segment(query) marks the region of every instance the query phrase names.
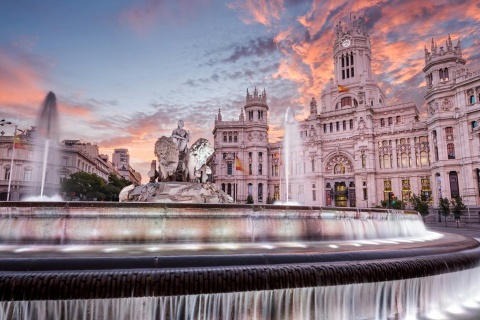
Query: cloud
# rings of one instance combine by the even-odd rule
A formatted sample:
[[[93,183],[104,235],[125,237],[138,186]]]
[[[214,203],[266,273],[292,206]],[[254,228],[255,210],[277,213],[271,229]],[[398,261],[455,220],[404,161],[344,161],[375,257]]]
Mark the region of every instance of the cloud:
[[[275,20],[280,20],[282,14],[285,10],[283,0],[237,0],[227,4],[227,7],[235,11],[239,14],[239,18],[246,24],[258,23],[262,24],[266,26],[271,26]]]
[[[252,2],[247,2],[242,6],[228,6],[236,11],[245,23],[259,22],[269,27],[269,31],[274,34],[274,41],[282,55],[278,69],[272,76],[276,80],[283,79],[296,85],[301,105],[307,105],[312,96],[319,98],[323,86],[333,75],[333,61],[334,25],[340,21],[347,22],[351,15],[365,15],[372,45],[372,68],[392,103],[400,102],[407,97],[415,102],[419,108],[423,105],[422,89],[424,60],[423,51],[424,46],[429,44],[430,38],[434,37],[441,45],[450,33],[454,42],[460,36],[464,45],[464,57],[468,57],[468,64],[476,69],[480,64],[480,58],[476,51],[465,47],[465,43],[471,45],[479,38],[480,7],[476,1],[464,1],[445,0],[434,3],[409,0],[390,0],[334,1],[316,0],[311,3],[305,12],[299,14],[293,19],[286,14],[267,15],[262,9],[266,5],[256,5]],[[283,12],[283,7],[274,2],[282,10],[274,12]]]
[[[2,105],[2,112],[10,116],[17,117],[20,113],[28,118],[36,115],[35,111],[47,93],[42,87],[42,85],[48,72],[48,67],[44,62],[16,48],[2,46],[0,49],[0,105]]]
[[[120,23],[130,28],[138,34],[145,34],[152,30],[158,23],[177,24],[188,23],[199,11],[202,7],[210,2],[210,0],[194,0],[196,1],[184,0],[171,1],[163,0],[143,0],[137,2],[128,8],[120,12],[118,18]]]

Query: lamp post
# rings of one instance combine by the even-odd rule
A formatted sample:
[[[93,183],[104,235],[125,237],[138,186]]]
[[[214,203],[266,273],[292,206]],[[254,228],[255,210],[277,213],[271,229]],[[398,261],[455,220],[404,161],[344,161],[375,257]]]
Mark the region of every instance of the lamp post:
[[[462,151],[462,157],[461,161],[462,169],[462,173],[464,177],[464,190],[466,196],[467,194],[466,200],[465,207],[466,205],[468,216],[468,224],[471,224],[471,219],[469,205],[469,201],[467,192],[467,176],[465,172],[465,163],[464,165],[465,159],[465,153],[463,144],[462,140],[462,136],[463,130],[459,130],[461,129],[460,122],[460,118],[465,114],[460,114],[456,109],[454,116],[457,122],[457,126],[459,131],[460,145],[460,147]]]

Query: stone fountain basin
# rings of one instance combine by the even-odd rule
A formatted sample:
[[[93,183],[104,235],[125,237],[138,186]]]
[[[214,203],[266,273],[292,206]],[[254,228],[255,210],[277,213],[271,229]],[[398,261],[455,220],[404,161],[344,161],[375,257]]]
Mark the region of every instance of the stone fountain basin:
[[[17,242],[52,243],[112,243],[116,242],[129,243],[207,243],[232,242],[312,241],[327,240],[374,239],[424,235],[426,231],[420,216],[414,211],[338,208],[324,207],[233,205],[211,204],[186,204],[172,203],[166,204],[150,203],[48,202],[4,202],[0,208],[0,242],[7,243]]]
[[[458,235],[427,232],[418,213],[385,210],[284,206],[157,204],[143,203],[86,203],[82,202],[34,203],[2,203],[0,210],[0,301],[39,300],[100,299],[154,296],[171,296],[329,286],[418,278],[478,268],[480,261],[479,243],[474,239]]]

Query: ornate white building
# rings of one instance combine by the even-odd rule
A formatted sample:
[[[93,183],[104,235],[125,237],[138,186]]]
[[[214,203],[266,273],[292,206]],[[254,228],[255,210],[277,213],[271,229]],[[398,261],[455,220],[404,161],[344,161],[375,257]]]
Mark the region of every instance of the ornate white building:
[[[461,196],[471,209],[480,205],[480,133],[478,124],[480,120],[480,70],[472,73],[463,67],[466,62],[462,57],[460,41],[454,47],[449,36],[444,47],[439,47],[432,41],[431,52],[425,49],[426,101],[428,105],[428,119],[419,120],[419,111],[413,102],[390,104],[371,71],[372,54],[370,40],[363,18],[354,18],[348,26],[336,25],[336,39],[333,45],[334,76],[321,92],[319,104],[313,97],[310,106],[310,115],[299,123],[298,143],[290,156],[288,195],[292,199],[308,205],[366,207],[380,204],[392,191],[399,200],[408,201],[412,194],[422,194],[430,198],[436,207],[439,197]],[[247,92],[246,102],[238,121],[223,121],[219,110],[213,131],[215,151],[213,167],[215,183],[240,202],[244,202],[249,193],[253,196],[255,203],[265,203],[268,195],[282,201],[286,200],[285,172],[281,142],[268,143],[267,98],[265,89],[261,94],[255,89],[252,95]],[[236,157],[244,165],[245,171],[236,170]]]

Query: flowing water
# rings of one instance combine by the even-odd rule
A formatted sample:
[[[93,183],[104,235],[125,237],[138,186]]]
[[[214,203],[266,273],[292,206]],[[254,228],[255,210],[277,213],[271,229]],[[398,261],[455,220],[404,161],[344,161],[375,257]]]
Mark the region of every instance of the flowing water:
[[[49,92],[44,100],[42,104],[41,111],[37,123],[38,132],[40,136],[44,141],[44,148],[42,166],[41,184],[40,195],[42,198],[44,196],[44,192],[46,177],[48,159],[50,144],[51,141],[55,141],[58,137],[59,126],[58,121],[58,116],[56,96],[53,92]]]
[[[126,320],[141,319],[145,320],[164,319],[199,319],[203,320],[222,319],[254,319],[261,320],[276,319],[280,320],[287,319],[364,320],[369,319],[376,320],[393,319],[397,320],[432,319],[480,319],[480,268],[426,277],[392,281],[334,286],[325,286],[291,289],[176,296],[110,299],[39,301],[0,301],[0,319],[43,319]]]
[[[285,190],[286,198],[285,200],[288,204],[291,196],[289,187],[290,185],[290,172],[293,171],[291,167],[292,165],[292,152],[297,151],[294,147],[296,143],[298,143],[300,137],[299,134],[298,124],[295,119],[293,110],[289,107],[287,107],[285,115],[284,124],[285,131],[283,145],[283,155],[285,163],[285,168],[284,166],[285,174],[285,184],[286,192]]]

